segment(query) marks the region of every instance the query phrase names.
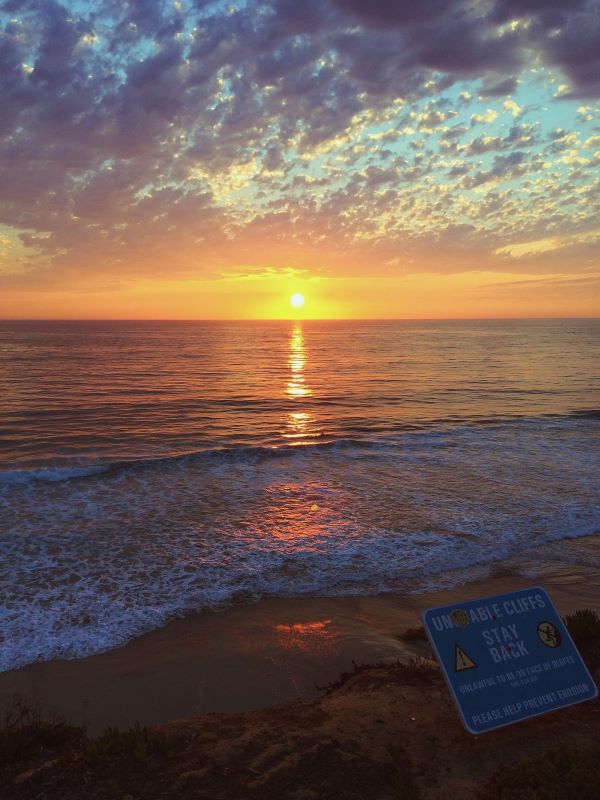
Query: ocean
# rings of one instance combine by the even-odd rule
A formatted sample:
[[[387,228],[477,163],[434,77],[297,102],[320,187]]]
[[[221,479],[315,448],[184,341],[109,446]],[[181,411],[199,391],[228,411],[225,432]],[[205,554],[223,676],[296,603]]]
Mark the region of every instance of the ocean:
[[[530,321],[84,322],[0,322],[0,672],[38,660],[81,657],[111,649],[186,613],[214,611],[267,596],[346,595],[425,591],[454,585],[511,568],[533,577],[550,563],[592,557],[566,544],[600,531],[600,320],[534,320]]]

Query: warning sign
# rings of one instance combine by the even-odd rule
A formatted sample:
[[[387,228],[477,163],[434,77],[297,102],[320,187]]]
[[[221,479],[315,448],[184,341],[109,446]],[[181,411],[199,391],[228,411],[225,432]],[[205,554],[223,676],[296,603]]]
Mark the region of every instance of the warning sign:
[[[476,668],[478,666],[463,649],[457,644],[455,646],[455,672]]]
[[[561,618],[544,589],[535,587],[507,594],[427,610],[423,616],[425,628],[466,728],[471,733],[478,734],[537,715],[597,697],[597,689]]]

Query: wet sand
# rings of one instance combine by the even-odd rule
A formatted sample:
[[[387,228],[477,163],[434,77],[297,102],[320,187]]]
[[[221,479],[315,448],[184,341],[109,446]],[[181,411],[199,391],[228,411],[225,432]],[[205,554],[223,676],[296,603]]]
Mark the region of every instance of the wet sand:
[[[57,711],[76,724],[88,724],[91,734],[109,726],[127,727],[133,723],[155,724],[212,712],[246,711],[318,696],[318,689],[357,663],[406,660],[426,649],[424,643],[406,643],[397,637],[403,630],[420,625],[420,613],[428,607],[510,591],[536,585],[544,586],[562,615],[584,607],[600,610],[600,570],[593,567],[553,566],[539,579],[501,573],[482,581],[467,583],[450,590],[418,594],[365,597],[326,597],[265,599],[253,605],[215,613],[192,615],[138,638],[119,649],[84,659],[43,662],[0,674],[0,710],[16,692]],[[573,546],[597,549],[599,537],[595,536]]]

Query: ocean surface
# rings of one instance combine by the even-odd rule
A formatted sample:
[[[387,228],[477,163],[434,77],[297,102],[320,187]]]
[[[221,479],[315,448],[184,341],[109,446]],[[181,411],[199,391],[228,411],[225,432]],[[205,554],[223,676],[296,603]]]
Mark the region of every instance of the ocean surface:
[[[507,567],[535,547],[549,561],[589,557],[564,543],[600,531],[600,320],[457,322],[0,322],[0,671],[38,660],[80,657],[110,649],[185,613],[218,609],[268,596],[368,594],[441,588]]]

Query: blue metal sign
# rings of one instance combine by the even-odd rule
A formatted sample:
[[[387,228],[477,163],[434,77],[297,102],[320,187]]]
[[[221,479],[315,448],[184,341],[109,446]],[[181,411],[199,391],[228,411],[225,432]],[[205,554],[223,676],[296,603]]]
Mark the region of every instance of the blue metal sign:
[[[470,733],[478,734],[554,710],[595,698],[598,691],[560,616],[544,589],[536,587],[506,594],[430,609],[423,613],[424,626],[465,726]]]

